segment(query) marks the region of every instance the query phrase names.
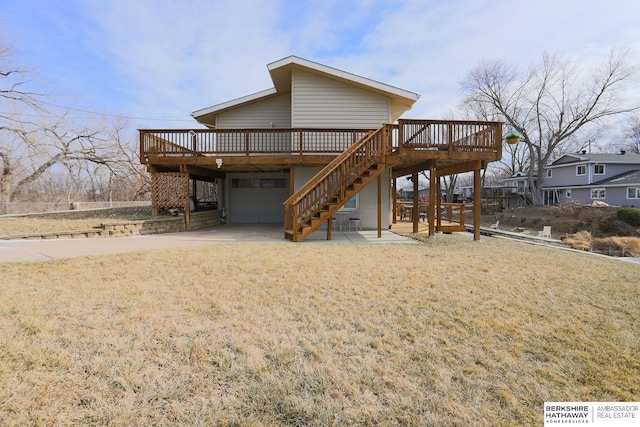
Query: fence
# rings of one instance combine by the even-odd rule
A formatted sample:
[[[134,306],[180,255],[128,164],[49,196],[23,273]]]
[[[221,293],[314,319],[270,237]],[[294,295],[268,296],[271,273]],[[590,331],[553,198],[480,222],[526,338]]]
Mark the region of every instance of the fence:
[[[103,202],[8,202],[0,203],[0,215],[16,215],[34,213],[46,213],[73,210],[84,210],[106,208],[118,208],[127,207],[150,206],[150,201],[107,201]]]

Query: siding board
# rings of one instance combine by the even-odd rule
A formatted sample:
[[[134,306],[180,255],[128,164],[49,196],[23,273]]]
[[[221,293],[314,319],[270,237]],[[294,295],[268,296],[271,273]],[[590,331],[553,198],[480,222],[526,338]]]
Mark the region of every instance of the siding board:
[[[292,121],[294,127],[347,128],[359,128],[378,129],[382,124],[390,122],[390,100],[386,97],[376,94],[345,84],[297,70],[294,70],[292,77],[292,102],[293,106]]]
[[[273,127],[284,128],[291,127],[291,97],[289,93],[253,103],[222,113],[218,116],[216,125],[218,129],[233,128],[269,128],[273,122]]]

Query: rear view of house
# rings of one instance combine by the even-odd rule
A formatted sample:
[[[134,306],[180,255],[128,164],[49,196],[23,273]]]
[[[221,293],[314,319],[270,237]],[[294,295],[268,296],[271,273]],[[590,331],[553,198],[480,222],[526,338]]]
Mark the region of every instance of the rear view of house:
[[[543,199],[545,204],[549,205],[558,204],[573,200],[588,204],[595,202],[604,202],[611,205],[636,207],[640,209],[640,155],[622,151],[618,153],[607,154],[600,153],[593,154],[584,152],[564,155],[545,167],[545,184],[543,190]]]
[[[141,130],[141,161],[152,175],[152,199],[155,210],[176,206],[184,207],[188,222],[191,209],[198,206],[196,182],[205,181],[216,184],[217,210],[224,210],[227,221],[233,223],[283,223],[286,237],[298,242],[327,222],[329,226],[341,217],[356,218],[363,228],[386,229],[391,223],[393,198],[390,184],[397,177],[430,169],[434,185],[439,175],[470,171],[479,172],[487,163],[501,158],[501,122],[406,120],[399,119],[419,98],[418,94],[297,57],[291,56],[267,65],[274,87],[264,91],[196,111],[192,115],[204,129],[180,130]],[[434,202],[429,222],[435,227],[436,206]]]

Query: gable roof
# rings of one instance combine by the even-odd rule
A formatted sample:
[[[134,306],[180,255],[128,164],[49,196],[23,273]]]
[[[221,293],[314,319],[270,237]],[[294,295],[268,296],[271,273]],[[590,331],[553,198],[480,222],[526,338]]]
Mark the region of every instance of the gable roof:
[[[570,164],[593,163],[606,163],[610,164],[614,163],[623,164],[640,164],[640,154],[628,153],[623,154],[621,153],[580,153],[576,154],[567,154],[559,158],[545,167],[556,167]]]
[[[269,89],[199,110],[192,112],[192,116],[201,123],[208,122],[217,114],[248,104],[291,92],[291,77],[293,70],[299,70],[345,84],[357,87],[364,90],[382,95],[390,99],[391,105],[392,122],[396,120],[420,98],[418,94],[324,65],[295,56],[290,56],[271,63],[267,65],[274,87]]]

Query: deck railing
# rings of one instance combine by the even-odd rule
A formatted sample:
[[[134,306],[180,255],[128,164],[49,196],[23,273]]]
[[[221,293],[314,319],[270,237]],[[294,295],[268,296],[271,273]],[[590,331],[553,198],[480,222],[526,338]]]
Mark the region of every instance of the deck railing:
[[[502,152],[502,122],[470,121],[448,120],[422,120],[404,119],[399,121],[399,133],[398,140],[404,142],[398,146],[400,152],[405,149],[410,149],[415,151],[430,150],[457,152]]]
[[[455,203],[439,202],[440,212],[436,208],[434,212],[437,228],[442,228],[442,220],[446,220],[448,224],[464,226],[465,224],[465,212],[466,206],[462,203]],[[413,221],[413,202],[398,202],[396,206],[396,218],[399,218],[404,221],[405,220]],[[430,206],[428,202],[418,202],[418,219],[424,221],[428,219],[429,206]]]
[[[263,128],[265,129],[175,130],[140,130],[140,147],[141,159],[152,156],[159,157],[217,156],[232,155],[238,156],[249,155],[335,154],[343,152],[355,142],[372,130],[368,129],[320,129],[298,128]]]
[[[293,155],[336,154],[343,152],[373,129],[322,129],[300,128],[264,128],[258,129],[140,130],[140,158],[142,163],[149,163],[148,158],[208,156]],[[440,120],[399,120],[398,125],[394,127],[390,136],[393,149],[400,154],[406,149],[415,151],[432,150],[455,152],[502,152],[502,124],[498,122]]]

